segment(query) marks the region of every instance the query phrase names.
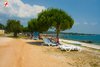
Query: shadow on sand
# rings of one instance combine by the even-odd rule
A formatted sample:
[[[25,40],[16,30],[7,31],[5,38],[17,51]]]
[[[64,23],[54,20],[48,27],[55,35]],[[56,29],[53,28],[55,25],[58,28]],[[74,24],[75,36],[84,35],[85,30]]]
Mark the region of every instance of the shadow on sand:
[[[43,44],[43,42],[27,42],[28,44],[33,45],[42,46]]]

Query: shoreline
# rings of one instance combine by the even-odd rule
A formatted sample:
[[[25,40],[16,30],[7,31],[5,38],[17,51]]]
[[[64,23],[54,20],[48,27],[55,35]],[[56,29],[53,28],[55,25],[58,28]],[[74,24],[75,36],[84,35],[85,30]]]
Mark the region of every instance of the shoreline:
[[[61,34],[59,34],[59,38],[63,39],[67,40],[65,39],[78,41],[80,42],[92,44],[96,45],[100,45],[100,37],[99,39],[100,35],[71,35],[65,34],[67,35]],[[56,34],[48,34],[54,37],[56,37]]]
[[[100,46],[98,45],[86,43],[78,41],[71,40],[63,39],[60,38],[59,40],[65,42],[75,44],[80,44],[80,46],[92,48],[100,50]]]

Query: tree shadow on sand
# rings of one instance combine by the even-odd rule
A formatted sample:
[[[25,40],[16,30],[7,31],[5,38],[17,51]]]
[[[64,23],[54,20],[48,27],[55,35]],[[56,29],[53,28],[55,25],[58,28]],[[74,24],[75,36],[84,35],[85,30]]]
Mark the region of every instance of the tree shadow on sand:
[[[33,45],[42,46],[43,44],[43,42],[27,42],[28,44]]]

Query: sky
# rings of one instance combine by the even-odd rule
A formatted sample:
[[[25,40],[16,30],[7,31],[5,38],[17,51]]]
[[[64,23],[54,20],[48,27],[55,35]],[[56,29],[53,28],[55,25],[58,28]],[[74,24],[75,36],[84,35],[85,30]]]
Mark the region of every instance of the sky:
[[[43,10],[47,9],[48,8],[56,8],[61,9],[63,10],[71,16],[74,20],[74,24],[72,28],[72,29],[64,31],[67,32],[72,32],[92,34],[100,34],[100,29],[99,31],[100,27],[100,0],[0,0],[0,23],[6,24],[6,21],[9,19],[16,19],[21,21],[21,25],[22,23],[25,27],[26,26],[28,21],[33,18],[36,18],[38,14],[39,13]],[[5,1],[8,1],[8,7],[5,7],[4,4]]]

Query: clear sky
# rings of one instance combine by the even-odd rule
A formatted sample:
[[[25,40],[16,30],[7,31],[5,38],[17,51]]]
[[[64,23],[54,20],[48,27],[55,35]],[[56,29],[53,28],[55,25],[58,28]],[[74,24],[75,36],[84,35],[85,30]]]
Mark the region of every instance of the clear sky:
[[[11,19],[16,19],[20,20],[23,25],[27,25],[27,21],[32,18],[35,17],[37,17],[37,14],[43,10],[47,9],[48,8],[58,8],[63,10],[69,14],[70,15],[71,15],[75,22],[75,23],[72,29],[66,31],[69,32],[74,32],[85,33],[100,34],[100,29],[99,31],[100,27],[100,0],[15,0],[17,1],[13,0],[7,0],[9,4],[8,7],[4,7],[4,5],[3,5],[5,0],[0,0],[0,23],[4,23],[5,24],[7,19],[13,18]]]

